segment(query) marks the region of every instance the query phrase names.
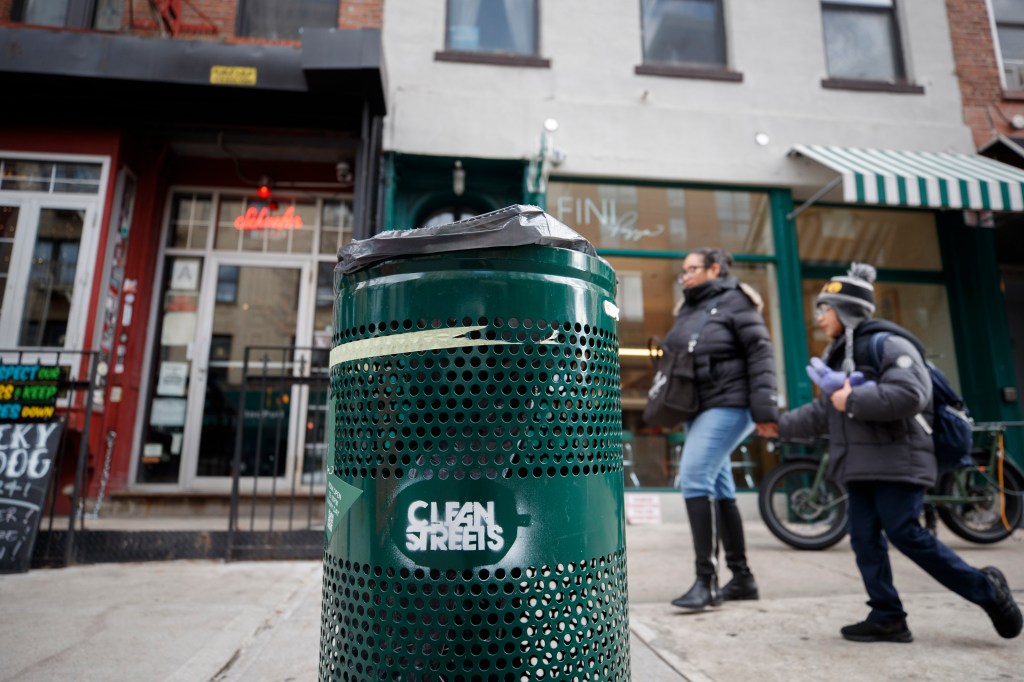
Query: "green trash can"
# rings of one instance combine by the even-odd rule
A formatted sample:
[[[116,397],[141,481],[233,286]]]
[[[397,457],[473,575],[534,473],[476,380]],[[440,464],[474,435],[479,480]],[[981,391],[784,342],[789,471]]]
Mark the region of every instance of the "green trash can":
[[[617,318],[614,272],[583,238],[536,207],[515,206],[447,226],[382,234],[343,248],[337,276],[334,345],[331,355],[330,430],[319,679],[323,680],[626,680],[630,679]]]

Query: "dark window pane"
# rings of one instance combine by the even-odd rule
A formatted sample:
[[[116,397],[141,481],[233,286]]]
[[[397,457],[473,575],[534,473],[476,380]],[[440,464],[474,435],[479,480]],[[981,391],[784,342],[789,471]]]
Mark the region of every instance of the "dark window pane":
[[[997,32],[1003,60],[1024,61],[1024,27],[1016,27],[1000,26]]]
[[[536,17],[536,2],[532,0],[449,0],[448,15],[447,49],[461,51],[533,55],[537,54]]]
[[[24,0],[22,21],[29,24],[56,26],[64,26],[67,17],[69,0]]]
[[[338,23],[338,8],[339,4],[337,0],[290,0],[286,3],[279,0],[245,0],[240,4],[239,35],[253,37],[282,40],[297,40],[301,38],[300,27],[336,28]]]
[[[992,8],[997,22],[1019,22],[1024,23],[1024,3],[1019,0],[992,0]]]
[[[234,304],[237,300],[239,274],[240,266],[233,266],[223,265],[219,267],[216,294],[216,302],[221,303]]]
[[[97,0],[94,21],[94,28],[104,31],[119,31],[121,28],[125,5],[124,0]]]
[[[842,78],[891,82],[901,80],[903,76],[899,56],[896,50],[894,20],[890,12],[881,12],[823,8],[824,33],[829,74],[832,78]]]
[[[724,25],[721,5],[718,0],[643,0],[644,62],[651,63],[725,65],[725,46]]]
[[[893,7],[893,0],[826,0],[831,4],[839,4],[866,7]]]
[[[40,213],[39,224],[24,304],[22,325],[19,336],[19,344],[27,346],[63,346],[69,320],[74,291],[80,241],[86,212],[78,210],[43,209]]]

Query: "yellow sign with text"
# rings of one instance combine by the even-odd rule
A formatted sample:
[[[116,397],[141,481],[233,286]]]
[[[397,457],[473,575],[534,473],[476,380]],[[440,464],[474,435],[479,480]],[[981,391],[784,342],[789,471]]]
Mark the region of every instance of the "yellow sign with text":
[[[236,85],[253,86],[257,84],[257,67],[213,65],[210,71],[210,84]]]

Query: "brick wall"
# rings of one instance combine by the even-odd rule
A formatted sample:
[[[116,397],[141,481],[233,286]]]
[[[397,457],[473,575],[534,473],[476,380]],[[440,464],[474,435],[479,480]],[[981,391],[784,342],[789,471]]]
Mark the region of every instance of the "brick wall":
[[[382,28],[382,18],[383,0],[341,0],[339,15],[339,28],[351,29],[366,28]]]
[[[180,22],[183,26],[177,37],[192,40],[209,40],[288,44],[298,44],[297,41],[273,41],[260,39],[236,38],[235,33],[239,0],[193,0],[182,3]],[[382,12],[383,0],[340,0],[338,26],[343,29],[380,28],[382,24]],[[124,0],[121,32],[128,34],[146,36],[161,36],[160,19],[149,0]],[[0,0],[0,22],[9,21],[14,0]]]
[[[981,146],[1000,134],[1024,136],[1024,132],[1011,127],[1010,121],[1014,115],[1024,115],[1024,92],[1004,92],[1000,83],[999,69],[992,29],[985,0],[946,0],[954,55],[963,104],[965,122],[972,129],[975,145]]]

